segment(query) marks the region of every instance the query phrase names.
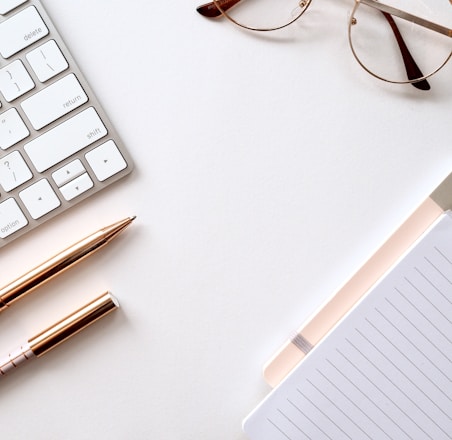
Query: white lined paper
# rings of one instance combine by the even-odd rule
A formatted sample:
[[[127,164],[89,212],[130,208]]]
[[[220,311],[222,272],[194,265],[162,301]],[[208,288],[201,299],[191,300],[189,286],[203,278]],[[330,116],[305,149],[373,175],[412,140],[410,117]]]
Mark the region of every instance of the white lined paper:
[[[244,430],[252,440],[390,439],[395,440],[452,440],[452,219],[447,212],[435,224],[391,270],[370,291],[365,297],[290,374],[244,422]]]

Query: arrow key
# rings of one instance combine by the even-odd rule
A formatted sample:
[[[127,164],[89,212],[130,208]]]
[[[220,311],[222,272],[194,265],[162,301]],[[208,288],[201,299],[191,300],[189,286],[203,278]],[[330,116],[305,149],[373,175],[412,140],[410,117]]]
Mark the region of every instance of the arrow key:
[[[121,154],[118,148],[113,140],[110,140],[88,152],[85,156],[87,160],[98,180],[102,182],[126,168],[127,164]]]
[[[37,219],[60,206],[61,203],[48,181],[46,179],[42,179],[28,187],[19,193],[19,196],[33,219]]]
[[[76,159],[62,167],[52,173],[52,177],[56,185],[59,187],[63,186],[71,180],[77,177],[86,172],[86,170],[80,160]]]
[[[69,201],[75,198],[90,189],[94,186],[93,182],[87,173],[85,173],[80,176],[59,188],[65,200]]]

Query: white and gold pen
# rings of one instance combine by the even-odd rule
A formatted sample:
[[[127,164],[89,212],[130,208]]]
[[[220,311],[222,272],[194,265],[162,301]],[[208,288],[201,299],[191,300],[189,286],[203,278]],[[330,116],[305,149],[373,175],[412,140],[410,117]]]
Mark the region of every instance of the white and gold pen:
[[[0,379],[27,361],[37,357],[40,357],[58,345],[96,321],[119,307],[118,301],[110,292],[106,292],[99,297],[84,306],[28,340],[28,341],[6,355],[0,358]]]

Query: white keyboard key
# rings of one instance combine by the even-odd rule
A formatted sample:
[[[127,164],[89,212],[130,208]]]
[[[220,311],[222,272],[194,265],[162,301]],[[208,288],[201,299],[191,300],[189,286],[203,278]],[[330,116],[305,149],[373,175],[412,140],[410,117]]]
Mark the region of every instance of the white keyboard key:
[[[21,50],[29,46],[47,35],[49,31],[35,7],[31,6],[21,11],[0,24],[0,54],[7,59]]]
[[[26,2],[28,0],[0,0],[0,15],[3,15],[9,12],[18,6]]]
[[[59,188],[65,200],[69,201],[73,199],[92,188],[95,185],[87,173],[85,173],[80,176],[66,184],[60,188]]]
[[[0,90],[6,101],[10,102],[34,88],[35,85],[32,79],[26,70],[23,64],[19,59],[0,69]]]
[[[13,108],[1,114],[0,115],[0,148],[5,150],[16,144],[18,142],[29,136],[30,133],[16,109]]]
[[[27,225],[28,221],[20,208],[17,203],[13,198],[10,198],[0,203],[0,238],[5,238],[10,235]]]
[[[70,74],[23,101],[21,105],[26,115],[29,119],[33,127],[38,130],[78,107],[88,101],[88,98],[74,74]]]
[[[52,177],[58,187],[60,187],[82,174],[86,172],[86,170],[80,160],[76,159],[76,160],[72,161],[56,171],[52,173]]]
[[[85,155],[86,159],[93,170],[98,180],[102,182],[127,167],[127,164],[118,149],[114,141],[110,140],[92,150]]]
[[[24,148],[26,152],[36,168],[38,172],[42,172],[65,159],[101,138],[107,134],[107,130],[94,109],[90,107],[26,144]]]
[[[8,192],[24,183],[32,178],[33,176],[30,170],[19,151],[14,151],[1,159],[0,160],[0,183],[4,190],[4,191]]]
[[[48,181],[46,179],[42,179],[20,192],[19,196],[33,219],[37,219],[60,206],[61,203]]]
[[[54,40],[51,40],[29,52],[26,57],[35,74],[42,83],[67,69],[69,66],[59,47]]]
[[[0,249],[25,233],[44,223],[53,216],[66,211],[87,197],[108,187],[113,182],[129,173],[133,167],[132,161],[96,98],[42,5],[42,0],[0,0]]]

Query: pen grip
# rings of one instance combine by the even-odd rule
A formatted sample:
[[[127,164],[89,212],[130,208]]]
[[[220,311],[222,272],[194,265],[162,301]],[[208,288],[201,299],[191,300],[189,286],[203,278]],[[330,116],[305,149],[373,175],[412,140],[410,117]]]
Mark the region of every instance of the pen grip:
[[[35,357],[35,355],[31,349],[28,343],[19,347],[12,351],[7,355],[0,358],[0,379],[11,371],[19,366],[23,363]]]

